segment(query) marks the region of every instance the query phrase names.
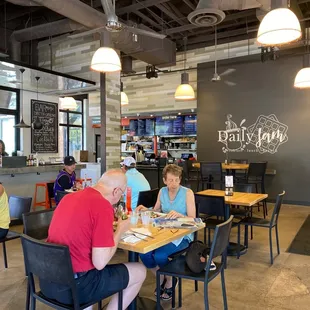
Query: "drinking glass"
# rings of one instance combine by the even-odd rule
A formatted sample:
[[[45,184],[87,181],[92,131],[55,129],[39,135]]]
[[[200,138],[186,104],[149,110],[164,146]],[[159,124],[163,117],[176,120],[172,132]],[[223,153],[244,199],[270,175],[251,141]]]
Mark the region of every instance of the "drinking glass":
[[[130,222],[132,226],[136,226],[138,222],[139,216],[139,214],[137,212],[133,211],[130,216]]]
[[[141,215],[142,223],[144,226],[148,226],[150,224],[151,216],[150,212],[148,211],[144,211],[146,212],[142,212]]]

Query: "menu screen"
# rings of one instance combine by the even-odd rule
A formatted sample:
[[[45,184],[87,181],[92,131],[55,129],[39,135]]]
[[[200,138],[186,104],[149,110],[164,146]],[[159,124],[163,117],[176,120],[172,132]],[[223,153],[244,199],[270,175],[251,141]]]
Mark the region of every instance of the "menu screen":
[[[182,116],[165,116],[161,117],[157,117],[156,119],[156,123],[155,130],[156,135],[182,135],[183,133],[183,120]]]
[[[138,127],[138,120],[130,120],[129,128],[129,132],[130,136],[135,136],[137,135]]]
[[[195,135],[197,132],[197,116],[195,115],[191,115],[189,116],[185,116],[184,121],[184,135]]]
[[[154,119],[146,119],[145,122],[145,135],[148,136],[153,136],[154,134]]]
[[[135,135],[140,136],[144,136],[145,134],[145,119],[139,119],[138,122],[137,130],[137,134]]]

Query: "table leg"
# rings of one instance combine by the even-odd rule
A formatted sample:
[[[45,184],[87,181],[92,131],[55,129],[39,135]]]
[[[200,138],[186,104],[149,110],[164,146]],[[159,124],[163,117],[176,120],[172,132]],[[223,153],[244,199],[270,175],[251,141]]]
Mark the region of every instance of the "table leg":
[[[128,307],[128,310],[147,310],[145,309],[151,310],[155,310],[156,308],[156,301],[146,298],[138,296],[137,296]],[[128,261],[131,262],[139,262],[139,254],[135,252],[129,251],[128,254]],[[163,310],[163,309],[160,305],[160,309]],[[155,281],[154,281],[155,283],[157,282]]]

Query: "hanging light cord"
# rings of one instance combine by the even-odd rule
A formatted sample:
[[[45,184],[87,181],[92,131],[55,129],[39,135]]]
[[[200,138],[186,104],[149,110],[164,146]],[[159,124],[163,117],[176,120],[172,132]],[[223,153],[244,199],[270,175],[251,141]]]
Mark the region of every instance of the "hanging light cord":
[[[186,72],[186,68],[187,56],[186,58],[187,54],[187,37],[185,37],[183,38],[184,42],[184,73]]]
[[[215,74],[217,74],[217,27],[215,24]]]

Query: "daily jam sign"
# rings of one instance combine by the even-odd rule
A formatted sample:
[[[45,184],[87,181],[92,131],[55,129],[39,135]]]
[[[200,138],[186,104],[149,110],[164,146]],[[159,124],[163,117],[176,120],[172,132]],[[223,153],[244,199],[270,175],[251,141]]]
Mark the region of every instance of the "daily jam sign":
[[[267,153],[274,154],[278,151],[279,146],[288,141],[287,130],[288,132],[288,126],[280,122],[274,114],[268,115],[270,116],[261,115],[257,118],[256,122],[248,127],[245,124],[247,119],[243,119],[238,126],[232,119],[232,115],[228,113],[227,120],[225,123],[227,129],[218,131],[218,142],[225,144],[222,148],[224,153],[231,152],[258,152],[261,154]]]

